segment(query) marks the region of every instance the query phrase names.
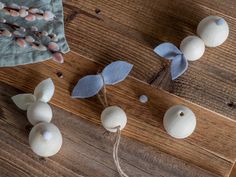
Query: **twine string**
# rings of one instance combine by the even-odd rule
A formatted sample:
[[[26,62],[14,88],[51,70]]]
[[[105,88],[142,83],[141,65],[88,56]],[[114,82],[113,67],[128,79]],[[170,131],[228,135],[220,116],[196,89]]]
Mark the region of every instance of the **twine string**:
[[[113,147],[113,159],[116,166],[118,172],[121,177],[128,177],[128,176],[122,169],[120,165],[118,154],[118,151],[121,137],[121,133],[120,126],[117,127],[116,140]]]
[[[103,75],[100,73],[99,74],[101,77],[103,82],[102,95],[102,96],[98,93],[97,95],[99,100],[103,106],[105,108],[109,106],[107,96],[107,91],[106,86]]]

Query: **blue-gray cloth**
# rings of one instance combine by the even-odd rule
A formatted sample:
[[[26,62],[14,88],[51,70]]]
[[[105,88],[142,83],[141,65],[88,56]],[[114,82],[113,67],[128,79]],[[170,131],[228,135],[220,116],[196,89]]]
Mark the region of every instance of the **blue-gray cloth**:
[[[114,85],[123,81],[128,76],[131,71],[133,67],[133,65],[127,62],[123,61],[115,61],[105,67],[101,73],[96,75],[88,75],[80,79],[74,88],[72,92],[72,98],[88,98],[93,96],[97,94],[104,86],[105,85]]]
[[[168,60],[171,60],[171,72],[172,80],[174,80],[181,76],[188,68],[188,61],[185,57],[183,53],[173,44],[168,42],[165,42],[155,47],[154,52],[160,56]]]
[[[33,7],[38,8],[45,11],[46,10],[52,11],[56,17],[53,21],[37,20],[31,22],[27,21],[23,18],[19,17],[13,17],[6,15],[0,10],[0,17],[6,19],[8,23],[15,23],[26,28],[29,28],[33,26],[37,26],[40,31],[46,31],[49,33],[55,33],[58,37],[58,42],[57,42],[60,47],[60,51],[63,53],[67,53],[69,51],[69,47],[65,39],[63,15],[63,9],[62,0],[0,0],[2,2],[9,5],[14,3],[22,6]],[[47,60],[52,58],[52,53],[48,51],[39,51],[30,47],[22,48],[18,46],[13,38],[5,37],[0,36],[0,67],[5,67],[12,66],[21,65],[39,62]],[[49,42],[47,37],[42,38],[42,43],[45,44]],[[1,29],[7,26],[3,25],[5,24],[0,24]]]

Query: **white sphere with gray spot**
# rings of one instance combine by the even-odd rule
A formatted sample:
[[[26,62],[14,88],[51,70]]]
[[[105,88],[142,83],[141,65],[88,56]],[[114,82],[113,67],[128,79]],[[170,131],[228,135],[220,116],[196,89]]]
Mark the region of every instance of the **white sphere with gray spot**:
[[[29,137],[29,142],[31,149],[32,147],[33,152],[42,157],[49,157],[54,155],[60,151],[62,144],[62,136],[60,131],[55,125],[51,123],[42,122],[34,126],[30,132]]]
[[[187,36],[187,37],[183,39],[180,45],[180,49],[185,57],[188,61],[194,61],[200,59],[203,55],[205,51],[205,45],[203,40],[196,36]]]
[[[224,43],[228,37],[229,33],[229,28],[228,24],[223,18],[216,16],[209,16],[200,21],[197,28],[197,33],[204,42],[207,47],[216,47]]]

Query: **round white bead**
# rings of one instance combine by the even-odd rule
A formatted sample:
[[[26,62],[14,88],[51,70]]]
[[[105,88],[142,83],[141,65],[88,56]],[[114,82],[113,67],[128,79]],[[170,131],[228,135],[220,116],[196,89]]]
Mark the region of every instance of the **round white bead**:
[[[207,47],[215,47],[220,45],[224,43],[224,42],[227,38],[229,34],[229,28],[227,23],[223,18],[216,16],[209,16],[200,21],[197,28],[197,33],[204,42]]]
[[[126,114],[120,107],[116,106],[109,106],[111,107],[107,107],[102,113],[101,116],[101,120],[103,127],[107,130],[111,132],[115,132],[117,131],[117,127],[120,126],[120,130],[121,130],[125,127],[127,122],[127,118]]]
[[[55,155],[60,149],[62,145],[62,137],[61,133],[57,127],[54,124],[50,123],[42,122],[33,127],[29,135],[29,143],[33,151],[33,152],[42,157],[47,157]]]
[[[202,57],[205,51],[205,45],[203,40],[196,36],[189,36],[185,38],[184,38],[181,43],[180,45],[180,49],[183,53],[186,59],[190,61],[194,61],[197,60]]]
[[[52,110],[50,106],[46,103],[44,102],[38,101],[34,103],[29,106],[27,110],[27,117],[29,121],[32,125],[35,125],[40,122],[50,122],[52,118]]]
[[[188,108],[184,106],[180,105],[176,105],[167,110],[167,112],[165,113],[163,121],[164,127],[168,134],[173,137],[178,139],[182,139],[187,137],[191,135],[195,129],[196,125],[196,118],[194,113]]]
[[[142,103],[147,103],[148,101],[148,97],[146,95],[142,95],[139,97],[139,101]]]

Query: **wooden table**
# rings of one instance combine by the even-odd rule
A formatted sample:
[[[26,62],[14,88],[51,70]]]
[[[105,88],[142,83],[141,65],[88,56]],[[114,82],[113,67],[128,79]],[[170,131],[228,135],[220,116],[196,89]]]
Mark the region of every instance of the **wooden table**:
[[[229,176],[236,160],[236,126],[235,121],[236,79],[234,59],[236,55],[235,50],[235,1],[199,0],[189,1],[119,0],[99,0],[95,1],[73,0],[65,0],[64,5],[66,34],[72,51],[65,56],[66,62],[62,65],[49,61],[43,63],[17,67],[0,69],[1,111],[0,128],[1,142],[0,157],[0,176],[64,176],[68,177],[81,176],[118,176],[113,163],[111,154],[114,136],[105,134],[100,125],[100,114],[103,109],[97,98],[85,100],[74,100],[70,98],[71,91],[78,79],[87,74],[95,73],[105,65],[115,60],[126,60],[135,65],[130,77],[123,83],[108,88],[108,97],[110,104],[120,106],[126,110],[129,118],[127,127],[122,133],[122,141],[120,151],[122,166],[130,176],[177,176],[181,177],[202,176]],[[62,130],[64,141],[63,147],[59,154],[49,159],[42,159],[33,154],[28,146],[27,135],[28,128],[24,113],[16,109],[9,97],[20,92],[31,92],[38,82],[48,77],[53,78],[56,86],[56,93],[51,103],[54,105],[54,123]],[[163,41],[170,41],[178,45],[185,36],[195,33],[196,27],[200,20],[210,14],[223,16],[230,25],[230,35],[225,44],[216,48],[208,48],[203,58],[197,62],[191,63],[188,72],[174,82],[170,81],[168,66],[167,62],[153,53],[153,47]],[[162,125],[162,118],[166,110],[173,104],[183,104],[193,109],[198,118],[197,129],[191,137],[181,141],[170,138],[165,132]],[[142,104],[137,100],[140,94],[148,94],[150,101],[146,104]],[[63,79],[57,76],[58,71],[63,74]]]

